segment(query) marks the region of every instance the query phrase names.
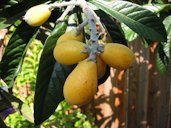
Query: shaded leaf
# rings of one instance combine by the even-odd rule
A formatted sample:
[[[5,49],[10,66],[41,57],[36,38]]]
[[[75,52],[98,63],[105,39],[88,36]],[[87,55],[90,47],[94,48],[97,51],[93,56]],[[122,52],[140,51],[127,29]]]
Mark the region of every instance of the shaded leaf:
[[[47,119],[53,114],[57,107],[60,102],[64,99],[63,96],[63,85],[65,80],[71,71],[73,70],[74,66],[65,66],[60,64],[56,62],[53,56],[53,50],[56,44],[57,39],[65,32],[66,28],[66,23],[62,22],[63,23],[59,23],[52,32],[51,34],[46,41],[45,44],[40,60],[37,77],[36,84],[36,88],[34,102],[34,112],[35,124],[36,126],[40,124]]]
[[[157,67],[159,71],[159,72],[163,74],[167,72],[169,61],[169,59],[166,55],[164,51],[164,48],[162,44],[159,44],[158,47],[157,51],[158,49],[157,56]]]
[[[110,74],[110,67],[107,65],[105,74],[104,74],[102,78],[98,79],[98,85],[102,84],[106,81]]]
[[[9,87],[12,87],[15,79],[19,72],[21,67],[21,65],[27,49],[32,40],[37,28],[34,28],[29,26],[24,22],[22,22],[18,27],[10,39],[8,44],[5,50],[5,52],[0,63],[0,78],[2,78]],[[29,39],[32,38],[31,40]]]
[[[141,36],[143,36],[148,39],[156,41],[166,41],[166,32],[164,26],[161,21],[155,14],[148,10],[136,4],[134,4],[130,2],[122,1],[110,2],[109,4],[103,3],[99,0],[91,0],[91,2],[105,12],[118,20],[126,25],[131,29],[137,33]]]
[[[11,6],[16,4],[20,2],[22,0],[1,0],[0,3],[0,11],[6,8],[11,7]]]
[[[34,119],[33,121],[33,113],[31,109],[27,104],[23,103],[20,99],[9,93],[1,89],[0,88],[1,93],[6,100],[7,98],[7,101],[11,103],[13,108],[16,109],[14,110],[18,112],[22,115],[23,115],[24,118],[33,123]]]
[[[3,128],[8,128],[2,119],[0,117],[0,126]]]
[[[166,17],[163,22],[165,26],[165,28],[167,32],[167,43],[170,43],[171,45],[171,15],[167,17]]]
[[[101,10],[97,10],[95,11],[98,16],[101,17],[106,17],[104,18],[99,19],[101,20],[101,21],[105,26],[107,30],[110,35],[111,38],[114,43],[120,43],[126,45],[127,45],[127,43],[124,36],[123,31],[122,33],[120,26],[115,22],[117,21],[115,21],[108,15],[102,11]]]
[[[0,22],[0,29],[3,29],[8,27],[12,24],[17,20],[20,19],[18,18],[24,15],[24,13],[19,13],[16,17],[12,17],[6,20],[2,20],[2,22]]]
[[[158,69],[160,72],[161,73],[166,73],[169,65],[170,64],[171,56],[171,16],[169,16],[165,18],[163,22],[165,26],[167,33],[167,42],[164,42],[163,44],[163,42],[158,45],[157,54],[157,65]]]

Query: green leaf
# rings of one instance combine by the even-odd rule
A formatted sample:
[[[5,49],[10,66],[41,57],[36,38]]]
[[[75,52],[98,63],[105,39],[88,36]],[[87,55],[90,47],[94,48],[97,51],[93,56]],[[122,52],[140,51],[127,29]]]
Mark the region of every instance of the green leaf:
[[[143,5],[143,7],[153,12],[158,13],[165,11],[167,11],[171,9],[171,4],[145,4],[147,5]]]
[[[24,22],[22,22],[18,27],[12,36],[5,50],[5,52],[2,59],[0,63],[0,78],[4,80],[6,84],[10,87],[12,87],[15,79],[19,72],[22,64],[25,53],[29,45],[34,37],[33,35],[35,34],[37,28],[34,28],[29,26]]]
[[[167,72],[168,67],[169,59],[166,55],[164,51],[164,45],[160,43],[158,46],[157,52],[158,50],[157,55],[157,67],[159,71],[159,72],[163,74]]]
[[[167,72],[168,67],[170,63],[171,57],[171,16],[169,16],[165,18],[163,22],[165,26],[167,33],[167,42],[164,42],[163,44],[163,42],[159,44],[157,51],[157,65],[159,71],[161,71],[159,72],[163,74]]]
[[[126,40],[128,41],[128,43],[133,41],[134,40],[138,37],[138,34],[133,31],[128,27],[124,24],[122,23],[121,22],[121,26],[124,32]]]
[[[132,2],[121,1],[111,2],[108,4],[103,3],[101,0],[91,0],[90,2],[92,3],[105,12],[118,20],[126,25],[131,29],[137,33],[141,36],[146,37],[144,38],[156,41],[166,41],[166,31],[163,24],[160,19],[155,14],[148,10],[144,8],[139,5],[131,3]]]
[[[127,43],[124,36],[123,32],[122,32],[120,27],[119,26],[116,22],[117,21],[115,21],[108,15],[102,11],[101,10],[97,10],[95,11],[98,16],[100,17],[104,17],[106,18],[101,18],[101,22],[103,23],[107,30],[114,44],[115,43],[120,43],[126,45],[127,45]]]
[[[16,4],[20,2],[22,0],[2,0],[2,2],[0,4],[0,11],[6,8],[11,7],[11,6]]]
[[[163,22],[165,26],[166,32],[167,30],[167,43],[171,43],[171,15],[167,17],[166,17]]]
[[[171,56],[171,15],[167,17],[166,17],[163,22],[165,26],[167,33],[167,43],[165,48],[164,49],[165,52],[168,58],[170,58]]]
[[[16,21],[22,16],[25,14],[22,12],[20,13],[15,16],[11,17],[8,19],[3,19],[0,23],[0,29],[3,29],[8,27]]]
[[[53,56],[53,50],[56,44],[57,39],[65,32],[67,25],[66,27],[66,23],[62,22],[63,23],[59,23],[52,32],[51,34],[46,41],[45,44],[40,60],[37,77],[35,94],[34,103],[34,112],[35,124],[36,126],[40,124],[47,119],[53,114],[57,107],[60,102],[64,99],[63,96],[63,85],[65,80],[71,71],[73,70],[74,66],[65,66],[60,64],[56,62]]]
[[[24,14],[25,12],[23,11],[27,10],[27,9],[35,4],[34,2],[30,2],[30,0],[25,0],[21,2],[10,7],[6,8],[1,11],[0,12],[0,18],[4,19],[0,21],[0,29],[6,28],[7,27],[14,23],[15,21],[19,19],[23,16],[24,16]]]
[[[33,123],[34,119],[33,121],[33,113],[31,109],[28,105],[23,102],[18,98],[11,94],[7,92],[2,89],[0,89],[1,93],[6,100],[7,98],[8,103],[9,101],[11,105],[12,103],[12,106],[15,110],[16,111],[20,113],[20,114],[24,116],[24,118]]]

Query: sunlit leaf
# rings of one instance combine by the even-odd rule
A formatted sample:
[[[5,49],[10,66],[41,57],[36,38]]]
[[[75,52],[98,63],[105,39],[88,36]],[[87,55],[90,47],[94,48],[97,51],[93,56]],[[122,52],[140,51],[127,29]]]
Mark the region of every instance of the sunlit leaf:
[[[10,39],[10,40],[5,50],[5,52],[0,63],[0,78],[4,80],[9,87],[12,87],[15,79],[18,74],[20,71],[23,60],[24,57],[27,49],[30,44],[35,37],[34,38],[37,28],[34,28],[29,26],[24,22],[22,22],[18,27]]]
[[[166,37],[167,35],[164,26],[161,21],[155,14],[148,10],[144,8],[139,5],[131,3],[132,2],[121,1],[111,2],[107,4],[102,2],[101,0],[91,0],[90,2],[92,3],[105,12],[118,20],[126,25],[141,36],[146,37],[144,38],[149,39],[155,41],[166,41]]]
[[[33,123],[34,119],[33,118],[33,113],[31,109],[28,105],[23,102],[18,98],[11,94],[1,89],[1,91],[0,89],[2,96],[3,94],[3,98],[4,96],[7,100],[12,106],[15,110],[16,111],[18,112],[26,118],[24,119],[26,119],[31,122]]]
[[[133,31],[128,27],[124,24],[122,22],[121,26],[124,32],[126,40],[129,42],[133,41],[134,40],[138,37],[138,34]]]
[[[149,4],[143,5],[143,7],[153,12],[158,13],[162,12],[163,11],[169,11],[167,10],[171,9],[171,4],[156,4],[153,3]]]

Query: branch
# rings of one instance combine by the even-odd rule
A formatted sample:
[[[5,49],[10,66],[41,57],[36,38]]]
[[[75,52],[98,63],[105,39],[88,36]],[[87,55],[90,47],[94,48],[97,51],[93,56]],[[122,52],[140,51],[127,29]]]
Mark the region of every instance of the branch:
[[[96,14],[93,9],[90,8],[85,0],[70,0],[72,1],[59,3],[56,2],[52,4],[50,4],[50,7],[51,9],[56,8],[60,8],[66,6],[68,6],[64,12],[61,16],[57,21],[61,21],[64,20],[65,16],[76,6],[80,6],[81,7],[84,14],[86,15],[87,19],[86,21],[85,21],[77,27],[77,34],[80,33],[83,28],[88,24],[90,27],[90,37],[91,45],[86,47],[83,51],[84,52],[90,53],[89,60],[96,61],[96,54],[99,54],[103,52],[103,46],[101,45],[99,45],[98,40],[99,36],[103,36],[103,38],[104,40],[106,36],[106,32],[103,26],[100,21],[100,19]],[[97,23],[100,27],[100,34],[97,30],[96,25]]]
[[[67,7],[60,17],[58,18],[56,22],[58,23],[59,22],[64,21],[65,18],[70,11],[74,9],[72,8],[76,7],[72,5],[68,6]]]

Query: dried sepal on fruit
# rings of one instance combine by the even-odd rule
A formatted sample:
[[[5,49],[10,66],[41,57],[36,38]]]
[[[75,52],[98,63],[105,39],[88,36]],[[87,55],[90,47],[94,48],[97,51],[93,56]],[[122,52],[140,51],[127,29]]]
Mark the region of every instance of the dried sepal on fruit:
[[[39,26],[46,22],[50,16],[51,14],[52,9],[51,9],[49,5],[41,4],[39,5],[37,5],[32,7],[28,10],[27,11],[23,19],[28,23],[26,24],[30,24],[29,25],[34,27]]]
[[[82,52],[85,46],[85,44],[79,41],[73,40],[68,40],[64,42],[56,45],[53,52],[54,57],[56,60],[57,61],[62,64],[69,65],[77,63],[80,61],[84,60],[85,59],[89,56],[87,55],[89,54],[85,53]]]
[[[129,68],[131,65],[135,60],[135,58],[134,54],[131,49],[130,49],[124,45],[116,43],[109,43],[105,44],[104,48],[104,52],[100,54],[100,56],[105,63],[112,67],[116,69],[120,69],[121,70]]]
[[[89,61],[86,59],[78,64],[74,70],[72,71],[68,77],[65,82],[63,91],[65,100],[70,104],[75,105],[84,105],[91,101],[96,93],[97,89],[97,66],[95,62],[91,61]]]

